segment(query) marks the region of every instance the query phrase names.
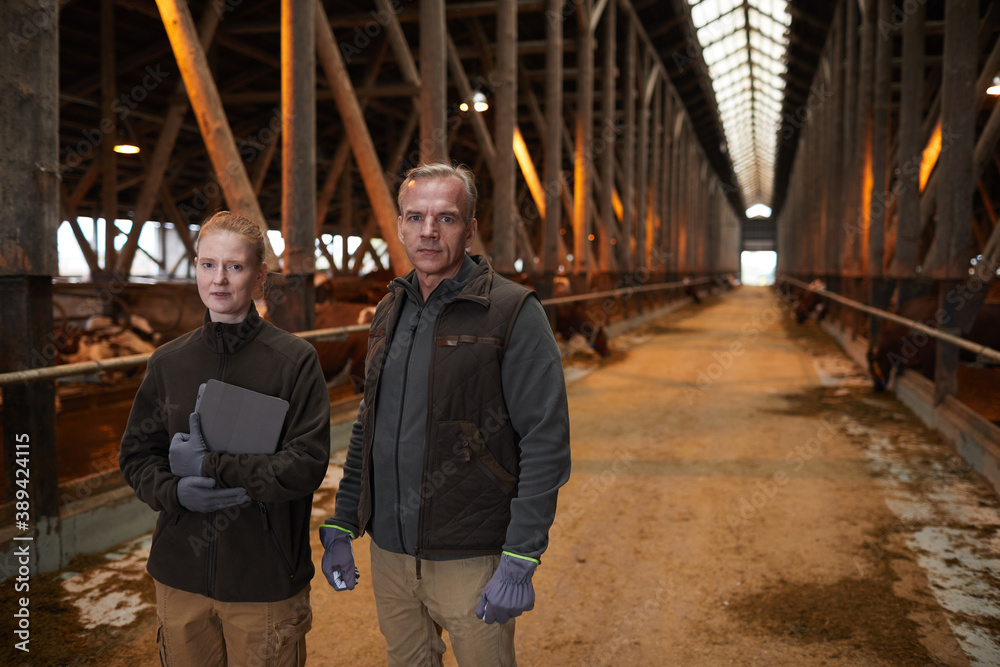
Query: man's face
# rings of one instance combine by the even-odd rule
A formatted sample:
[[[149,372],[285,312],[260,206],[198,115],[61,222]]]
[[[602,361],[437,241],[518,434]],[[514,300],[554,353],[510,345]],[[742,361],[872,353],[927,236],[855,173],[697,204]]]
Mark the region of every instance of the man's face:
[[[401,214],[397,221],[399,237],[403,244],[409,259],[415,268],[422,287],[431,291],[444,279],[456,276],[464,260],[465,249],[471,245],[477,229],[476,219],[466,220],[468,208],[464,186],[458,177],[440,178],[420,178],[410,182],[402,198]]]

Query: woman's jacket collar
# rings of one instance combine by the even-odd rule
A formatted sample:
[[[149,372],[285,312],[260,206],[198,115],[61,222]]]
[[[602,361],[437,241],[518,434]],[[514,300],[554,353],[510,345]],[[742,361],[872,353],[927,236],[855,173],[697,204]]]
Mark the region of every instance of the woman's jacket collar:
[[[209,312],[206,308],[202,337],[205,343],[218,353],[234,353],[246,345],[256,337],[263,325],[264,321],[260,316],[253,302],[251,302],[248,314],[241,322],[233,324],[217,322],[211,320]]]

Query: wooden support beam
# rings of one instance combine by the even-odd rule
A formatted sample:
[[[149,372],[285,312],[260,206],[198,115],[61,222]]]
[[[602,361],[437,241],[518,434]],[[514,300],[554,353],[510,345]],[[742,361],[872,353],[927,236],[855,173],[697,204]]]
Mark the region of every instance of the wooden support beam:
[[[617,243],[617,234],[611,232],[617,227],[613,210],[613,197],[616,156],[616,104],[617,8],[615,3],[611,3],[605,8],[601,1],[594,12],[591,23],[594,30],[594,19],[599,18],[602,11],[606,12],[604,18],[604,44],[602,45],[604,61],[602,84],[602,123],[601,144],[603,148],[601,155],[601,213],[597,219],[600,242],[598,249],[598,259],[601,272],[609,272],[615,264],[613,243]]]
[[[315,272],[316,166],[316,58],[314,21],[315,13],[310,5],[297,0],[281,0],[282,128],[282,233],[284,244],[282,273],[289,275],[310,275]],[[312,305],[312,283],[303,280],[302,313],[296,313],[294,330],[309,330],[315,317]]]
[[[328,210],[339,181],[346,168],[350,155],[351,148],[349,139],[346,133],[342,133],[336,148],[322,189],[318,197],[316,211],[316,236],[318,237],[327,216]],[[385,56],[387,43],[383,41],[379,47],[377,55],[368,66],[362,81],[362,87],[370,86],[376,80]],[[362,112],[366,111],[370,98],[359,95],[358,99]]]
[[[402,30],[398,15],[391,4],[391,0],[374,0],[380,16],[385,18],[384,24],[387,30],[388,39],[394,53],[397,66],[403,76],[404,80],[419,87],[421,86],[421,78],[405,35]]]
[[[481,114],[473,113],[469,117],[481,152],[480,156],[490,172],[492,178],[496,179],[497,161],[497,149]],[[447,42],[448,61],[454,83],[463,99],[471,99],[472,91],[470,83],[454,43],[449,35]],[[479,234],[473,241],[472,252],[479,254],[483,254],[487,251]],[[518,212],[514,209],[515,230],[524,224]],[[513,138],[511,147],[513,150]]]
[[[938,340],[931,343],[936,346],[935,356],[934,387],[934,405],[940,405],[947,396],[956,396],[958,388],[958,378],[959,348],[944,341]],[[946,298],[962,285],[959,280],[947,280],[939,283],[939,299],[937,313],[942,316],[941,323],[955,323],[959,317],[958,306],[958,300]],[[941,331],[955,335],[961,335],[961,330],[954,326],[940,326]],[[948,34],[948,11],[946,7],[946,41]],[[944,95],[943,100],[944,105],[948,106],[948,99]],[[947,45],[945,50],[947,60]]]
[[[635,222],[635,213],[636,137],[635,133],[636,117],[636,84],[638,76],[637,67],[637,18],[629,15],[625,51],[625,72],[623,77],[624,95],[624,140],[623,163],[624,175],[623,194],[622,253],[625,259],[625,270],[632,271],[636,268],[633,241]]]
[[[972,179],[977,182],[982,176],[988,164],[995,156],[996,149],[1000,140],[1000,104],[995,104],[976,141],[972,163]]]
[[[407,155],[407,150],[411,144],[413,136],[417,129],[420,117],[418,105],[414,105],[405,123],[397,135],[397,142],[389,159],[388,164],[387,174],[394,186],[398,183],[402,182],[401,168]]]
[[[39,3],[31,0],[7,0],[0,4],[0,26],[32,26],[33,34],[26,39],[9,31],[0,58],[0,119],[0,243],[0,319],[3,323],[3,341],[0,345],[0,372],[47,367],[54,363],[58,340],[53,338],[52,304],[52,276],[59,275],[56,241],[60,218],[58,90],[59,86],[59,23],[46,14],[44,22],[38,23]],[[48,535],[59,530],[58,464],[56,446],[55,384],[48,381],[5,385],[2,390],[3,469],[5,494],[0,502],[25,501],[18,509],[28,513],[21,535],[36,541],[20,543],[34,546],[20,564],[35,573],[43,563],[49,571],[60,567],[59,544]],[[27,479],[27,497],[14,495]]]
[[[536,94],[531,85],[524,80],[524,69],[523,62],[519,62],[519,76],[521,83],[519,86],[519,93],[522,97],[524,103],[528,108],[529,113],[537,135],[537,140],[542,151],[546,150],[547,137],[545,128],[546,126],[543,113]]]
[[[973,0],[952,0],[945,7],[945,30],[942,93],[942,134],[949,139],[943,143],[938,165],[939,175],[938,211],[934,239],[925,262],[925,274],[940,279],[962,280],[967,276],[971,240],[972,192],[974,185],[972,165],[975,145],[975,101],[978,94],[975,90],[977,55],[974,41],[969,39],[978,25],[978,3]]]
[[[671,157],[673,143],[672,138],[672,132],[674,120],[679,111],[675,104],[677,100],[668,86],[664,86],[663,94],[664,102],[663,129],[661,139],[661,174],[659,180],[660,201],[658,206],[661,216],[660,225],[654,247],[655,255],[658,259],[658,271],[665,273],[668,269],[667,242],[671,220],[669,205],[670,187],[672,166]]]
[[[866,191],[866,185],[871,176],[871,143],[873,96],[874,54],[876,31],[875,1],[873,0],[862,14],[860,53],[856,118],[856,139],[858,143],[855,155],[857,179],[853,182],[852,194],[855,198],[852,204],[856,225],[854,241],[851,245],[851,265],[853,274],[857,276],[865,275],[867,260],[866,249],[870,210],[870,190]]]
[[[922,136],[924,84],[925,30],[926,7],[921,3],[917,3],[912,14],[908,17],[903,27],[903,57],[898,144],[899,148],[898,217],[895,249],[889,273],[890,277],[912,279],[917,277],[916,269],[919,262],[918,248],[921,225],[919,171],[924,147]]]
[[[671,138],[670,159],[669,209],[669,234],[667,243],[668,261],[667,270],[671,277],[676,278],[680,259],[678,252],[681,221],[680,187],[681,179],[681,152],[680,133],[684,120],[683,112],[679,108],[682,103],[679,99],[674,98],[674,104],[678,111],[672,123],[669,134]]]
[[[471,101],[473,91],[464,67],[450,34],[446,39],[449,68],[451,72],[453,82],[458,89],[460,98]],[[485,163],[491,174],[495,179],[496,157],[496,148],[493,142],[491,135],[481,114],[472,112],[469,116],[479,147],[485,152]]]
[[[515,127],[513,145],[515,155],[533,201],[542,219],[546,219],[546,210],[545,191],[537,172],[519,127]]]
[[[843,3],[845,15],[844,24],[845,33],[843,119],[843,147],[842,165],[844,174],[841,180],[842,191],[841,199],[844,203],[842,222],[843,236],[841,262],[841,276],[855,275],[853,254],[856,240],[859,233],[856,211],[860,174],[856,167],[856,129],[858,125],[856,112],[858,81],[857,63],[858,59],[857,45],[858,41],[858,6],[856,2],[848,1]]]
[[[251,164],[250,171],[251,182],[255,196],[259,197],[263,187],[264,182],[273,159],[276,148],[281,139],[282,132],[280,130],[271,134],[268,141],[265,143],[263,152],[257,155],[256,160]]]
[[[635,247],[636,267],[642,269],[648,268],[646,264],[646,237],[648,206],[649,172],[650,152],[650,123],[652,111],[650,105],[652,94],[650,84],[655,85],[657,80],[652,71],[648,54],[644,59],[643,72],[639,79],[645,81],[639,112],[639,123],[638,146],[636,173],[636,210]],[[689,202],[693,203],[693,199],[689,197]]]
[[[593,0],[579,0],[576,5],[578,27],[577,52],[579,73],[576,105],[574,167],[574,213],[573,217],[574,243],[574,271],[580,275],[590,270],[589,257],[591,226],[590,185],[592,177],[593,155],[593,103],[594,81],[594,42],[593,33],[590,29],[590,17]]]
[[[560,177],[562,162],[561,130],[563,111],[563,39],[562,20],[546,21],[546,39],[547,43],[546,60],[545,119],[546,124],[543,175],[545,186],[545,212],[542,239],[541,264],[545,275],[555,275],[561,260],[559,250],[561,219],[560,199],[561,195]],[[561,17],[564,0],[546,0],[546,11],[548,16]]]
[[[881,278],[884,274],[884,251],[889,193],[888,154],[891,93],[889,85],[891,80],[892,33],[884,30],[877,30],[874,37],[876,41],[873,110],[871,136],[871,163],[872,183],[869,195],[869,215],[867,275],[869,279]],[[890,24],[893,0],[875,0],[877,4],[877,15],[878,25]],[[873,318],[870,326],[878,327],[877,318]]]
[[[466,50],[460,48],[459,53],[461,58],[478,58],[481,62],[481,70],[487,77],[491,76],[496,68],[493,55],[500,48],[499,13],[498,9],[497,39],[491,43],[478,17],[470,19],[467,23],[470,34],[475,43],[475,47]]]
[[[208,65],[207,59],[196,32],[187,5],[181,0],[156,0],[179,67],[217,178],[231,209],[253,220],[265,234],[266,260],[270,267],[279,265],[266,235],[268,228],[266,220],[255,196],[219,97],[219,93]]]
[[[347,170],[339,182],[340,188],[340,215],[338,225],[340,234],[345,241],[341,244],[345,250],[346,248],[346,239],[351,235],[356,223],[353,202],[353,172]],[[342,260],[342,269],[347,270],[347,262]],[[367,229],[371,216],[368,216],[369,220],[363,226]],[[342,256],[346,253],[346,249],[343,253]]]
[[[117,272],[128,276],[137,249],[142,228],[151,215],[162,180],[169,164],[171,155],[189,106],[183,82],[179,81],[176,86],[164,119],[157,142],[147,166],[132,219],[132,227],[118,259]],[[199,42],[205,50],[211,44],[222,15],[224,0],[213,0],[204,10],[198,29]],[[259,194],[259,186],[254,188],[255,194]]]
[[[101,181],[102,186],[101,205],[102,214],[105,219],[105,266],[109,271],[116,266],[117,251],[115,245],[118,230],[114,223],[118,215],[117,178],[117,155],[114,150],[117,137],[117,116],[114,112],[114,104],[116,100],[115,33],[114,0],[101,0],[100,10],[101,22],[101,94],[102,98],[101,115],[101,158],[102,162]]]
[[[92,276],[97,275],[101,269],[97,255],[93,247],[87,239],[77,220],[76,208],[71,205],[71,197],[64,183],[60,181],[60,203],[62,214],[68,223],[80,248]],[[99,160],[94,162],[99,164]]]
[[[396,222],[398,215],[396,204],[389,190],[359,103],[351,86],[350,78],[333,37],[325,11],[321,2],[317,0],[315,29],[318,54],[331,88],[335,94],[336,102],[369,198],[376,216],[377,224],[388,249],[392,269],[399,276],[409,271],[412,267],[398,238]]]
[[[663,217],[660,205],[662,200],[661,177],[663,170],[663,136],[665,129],[665,112],[664,97],[666,85],[661,85],[654,94],[651,135],[651,166],[649,180],[648,206],[645,251],[645,266],[651,271],[660,271],[660,267],[654,263],[654,257],[658,256],[657,252],[657,242]],[[703,201],[706,193],[702,191]]]
[[[444,0],[422,0],[419,7],[420,25],[420,69],[421,90],[420,97],[421,118],[420,131],[420,160],[425,163],[448,161],[446,140],[447,134],[447,67],[446,40],[450,49],[454,48],[446,26]],[[462,98],[471,102],[471,95]]]
[[[177,234],[185,247],[189,261],[193,264],[197,255],[197,251],[189,230],[182,214],[179,210],[167,184],[161,183],[158,193],[160,203],[169,219],[174,220],[173,224]]]
[[[504,273],[513,273],[515,254],[515,228],[517,219],[515,177],[515,159],[513,147],[517,117],[517,13],[516,0],[499,0],[497,7],[497,39],[496,68],[493,74],[494,85],[495,123],[496,166],[493,172],[493,213],[492,254],[495,269]],[[531,262],[533,258],[528,256],[524,261]]]

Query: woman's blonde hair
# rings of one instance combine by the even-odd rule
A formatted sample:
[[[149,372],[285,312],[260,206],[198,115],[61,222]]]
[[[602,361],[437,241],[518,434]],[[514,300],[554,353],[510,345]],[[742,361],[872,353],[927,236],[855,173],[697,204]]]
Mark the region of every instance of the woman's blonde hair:
[[[264,263],[265,253],[265,242],[263,233],[258,225],[248,218],[239,214],[224,210],[216,213],[204,222],[199,233],[197,249],[200,244],[201,238],[210,233],[217,232],[228,232],[238,235],[253,245],[257,267]]]
[[[265,237],[259,226],[247,217],[230,211],[223,210],[214,214],[203,223],[196,244],[196,251],[200,246],[200,241],[208,234],[218,232],[230,232],[242,238],[251,244],[254,250],[254,257],[256,261],[255,270],[265,263]],[[261,299],[265,298],[269,290],[268,275],[266,274],[254,293],[254,298]]]

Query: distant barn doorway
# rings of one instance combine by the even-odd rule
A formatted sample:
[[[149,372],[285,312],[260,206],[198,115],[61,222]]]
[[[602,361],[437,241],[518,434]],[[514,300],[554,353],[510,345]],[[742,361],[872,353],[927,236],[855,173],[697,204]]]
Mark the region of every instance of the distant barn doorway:
[[[775,281],[775,274],[778,254],[774,251],[742,251],[741,256],[741,282],[746,285],[773,285]]]

